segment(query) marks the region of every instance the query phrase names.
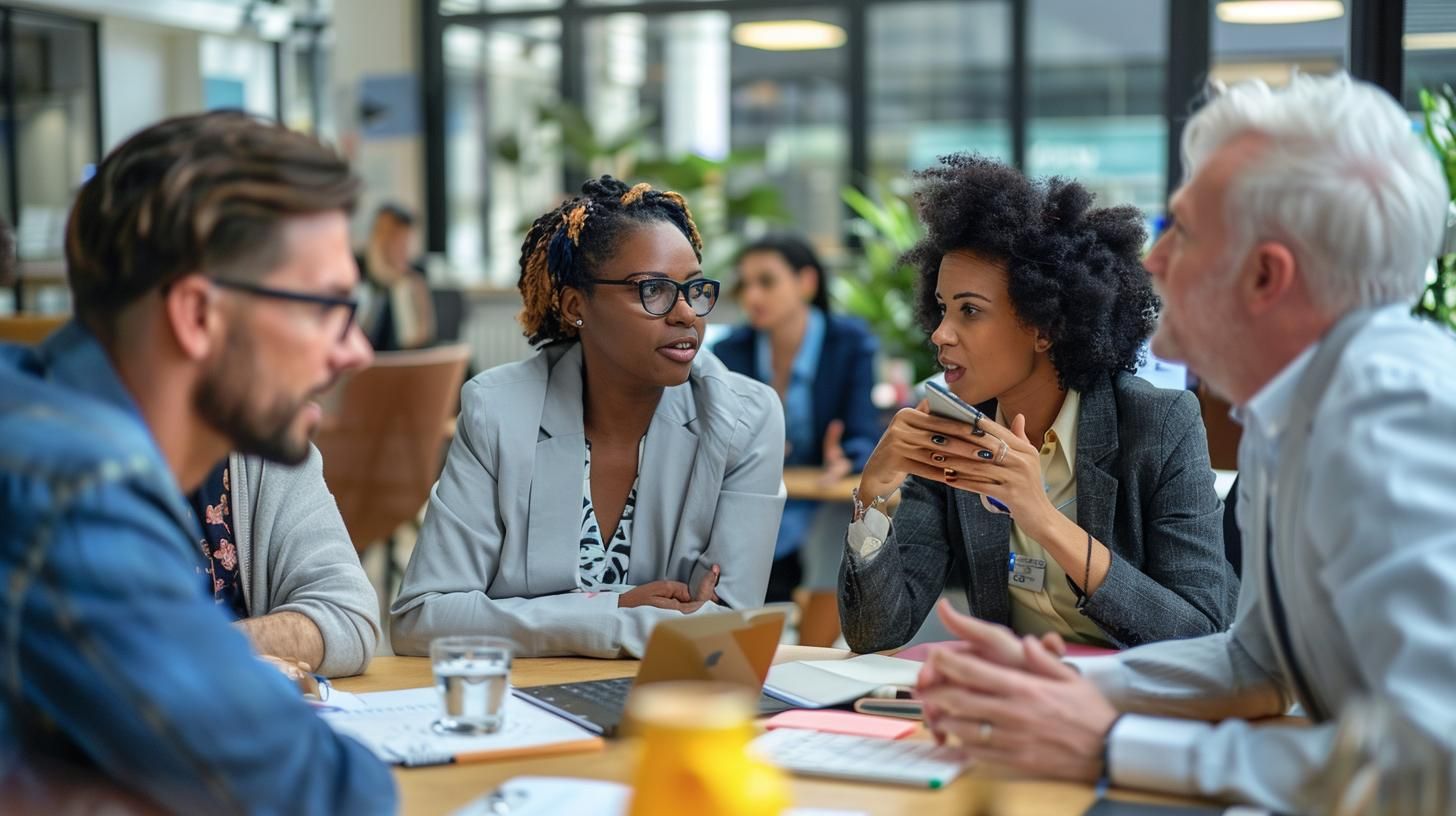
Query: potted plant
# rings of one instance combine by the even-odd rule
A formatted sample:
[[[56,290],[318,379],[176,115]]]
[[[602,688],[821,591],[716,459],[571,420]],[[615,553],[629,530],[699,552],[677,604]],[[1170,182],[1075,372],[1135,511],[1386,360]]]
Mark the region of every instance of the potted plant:
[[[1427,286],[1414,308],[1414,312],[1456,329],[1456,242],[1453,227],[1456,222],[1456,119],[1456,92],[1447,84],[1437,92],[1422,89],[1420,96],[1424,117],[1424,132],[1442,165],[1453,199],[1447,223],[1447,234],[1429,276]]]
[[[903,385],[912,385],[933,375],[938,369],[934,350],[915,317],[917,271],[900,260],[902,255],[916,244],[924,233],[911,204],[876,185],[871,185],[870,196],[853,187],[842,190],[842,198],[855,214],[848,227],[860,244],[850,267],[832,281],[834,301],[848,312],[865,320],[878,338],[887,360],[903,360],[909,369],[909,382]]]

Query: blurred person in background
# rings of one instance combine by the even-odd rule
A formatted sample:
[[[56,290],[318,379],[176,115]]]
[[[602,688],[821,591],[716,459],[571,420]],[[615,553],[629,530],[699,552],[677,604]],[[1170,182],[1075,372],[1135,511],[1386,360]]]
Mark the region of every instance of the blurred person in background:
[[[711,354],[700,354],[706,317],[718,302],[720,284],[701,273],[701,239],[682,195],[604,176],[584,183],[581,194],[537,218],[524,240],[520,258],[521,324],[537,351],[530,359],[489,369],[465,384],[458,427],[391,613],[392,645],[397,653],[424,655],[433,637],[466,633],[500,635],[516,641],[523,657],[578,654],[595,657],[641,656],[655,623],[682,615],[762,606],[783,500],[783,415],[771,388],[729,371]]]
[[[830,313],[827,271],[804,239],[789,235],[771,235],[753,242],[740,251],[736,263],[736,294],[747,322],[713,346],[713,352],[729,369],[772,386],[784,407],[786,435],[785,466],[822,468],[822,482],[828,486],[863,468],[882,431],[871,400],[877,343],[862,320]],[[790,499],[786,504],[776,543],[767,596],[768,601],[787,601],[805,577],[804,550],[821,502]]]
[[[1026,635],[1054,635],[1076,644],[1115,648],[1223,631],[1232,618],[1240,584],[1221,546],[1223,506],[1215,491],[1199,404],[1191,391],[1158,389],[1132,373],[1155,322],[1157,301],[1140,256],[1146,236],[1141,212],[1131,206],[1092,209],[1093,195],[1075,181],[1054,178],[1039,183],[990,158],[958,153],[919,174],[918,203],[928,234],[905,258],[919,270],[919,318],[936,346],[949,390],[986,414],[977,426],[931,415],[924,406],[900,410],[863,469],[841,574],[839,609],[849,647],[862,653],[899,647],[914,635],[943,591],[954,564],[966,565],[970,614]],[[883,509],[898,490],[901,499],[891,518]]]
[[[412,261],[416,239],[415,215],[400,204],[386,203],[376,211],[365,251],[357,257],[361,276],[359,323],[376,351],[392,351],[422,348],[434,342],[436,337],[435,314],[425,270]]]

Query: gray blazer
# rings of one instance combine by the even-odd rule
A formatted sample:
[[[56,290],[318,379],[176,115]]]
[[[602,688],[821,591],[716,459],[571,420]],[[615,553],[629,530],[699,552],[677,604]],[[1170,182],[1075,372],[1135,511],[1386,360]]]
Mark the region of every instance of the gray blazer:
[[[1112,551],[1109,573],[1083,609],[1111,640],[1124,646],[1222,632],[1232,620],[1240,584],[1222,549],[1222,503],[1216,495],[1198,403],[1190,392],[1159,389],[1130,374],[1120,373],[1081,393],[1076,462],[1077,523]],[[900,647],[914,635],[941,594],[951,569],[965,569],[970,610],[980,618],[1010,625],[1010,598],[1007,584],[1010,518],[986,511],[975,494],[912,477],[905,484],[888,540],[877,556],[866,564],[847,552],[841,567],[839,600],[842,627],[850,647],[861,653]]]
[[[431,638],[451,634],[493,634],[516,640],[522,657],[576,654],[599,657],[640,656],[655,622],[681,613],[650,607],[618,609],[616,592],[577,593],[584,455],[582,351],[574,342],[547,347],[528,360],[491,369],[468,381],[462,392],[462,412],[442,475],[433,489],[424,525],[391,612],[392,645],[398,654],[426,654]],[[725,606],[744,610],[762,605],[785,493],[782,480],[784,428],[780,403],[769,387],[729,371],[711,354],[699,354],[687,383],[666,389],[649,426],[641,462],[628,579],[633,586],[665,578],[693,585],[716,563],[723,569],[717,593]]]
[[[243,594],[250,617],[292,610],[308,617],[318,626],[324,641],[324,659],[316,671],[330,677],[359,674],[366,669],[380,638],[379,599],[364,571],[334,499],[323,478],[321,454],[311,444],[308,459],[296,468],[267,462],[258,457],[231,454],[230,466],[234,532]]]

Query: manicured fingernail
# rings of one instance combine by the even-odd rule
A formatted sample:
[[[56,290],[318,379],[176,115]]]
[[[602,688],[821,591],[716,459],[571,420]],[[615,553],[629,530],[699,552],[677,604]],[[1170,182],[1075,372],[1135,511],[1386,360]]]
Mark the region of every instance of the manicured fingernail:
[[[944,446],[947,442],[946,436],[941,435],[937,434],[931,436],[931,440],[933,444]]]
[[[985,436],[986,432],[983,430],[975,427],[972,431],[972,435],[978,437]]]
[[[977,452],[977,454],[980,458],[989,460],[995,456],[991,451],[982,449]]]

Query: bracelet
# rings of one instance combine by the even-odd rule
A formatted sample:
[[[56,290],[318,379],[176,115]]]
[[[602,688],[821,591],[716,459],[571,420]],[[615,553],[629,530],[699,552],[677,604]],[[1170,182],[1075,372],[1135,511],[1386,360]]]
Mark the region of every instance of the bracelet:
[[[1101,753],[1101,767],[1100,780],[1109,783],[1111,782],[1110,752],[1111,736],[1123,714],[1119,713],[1114,719],[1110,725],[1103,739]]]
[[[1078,610],[1085,612],[1085,607],[1090,598],[1090,568],[1092,556],[1093,544],[1093,537],[1089,532],[1087,535],[1087,546],[1085,563],[1084,568],[1084,580],[1075,605]]]
[[[879,506],[887,501],[887,497],[882,495],[875,496],[868,506],[864,505],[860,498],[859,489],[857,485],[851,492],[853,507],[851,523],[857,522],[861,521],[870,509],[877,509]]]
[[[1087,535],[1087,542],[1086,559],[1084,569],[1084,580],[1083,585],[1084,597],[1090,595],[1090,568],[1092,556],[1093,544],[1093,538],[1090,532]]]

